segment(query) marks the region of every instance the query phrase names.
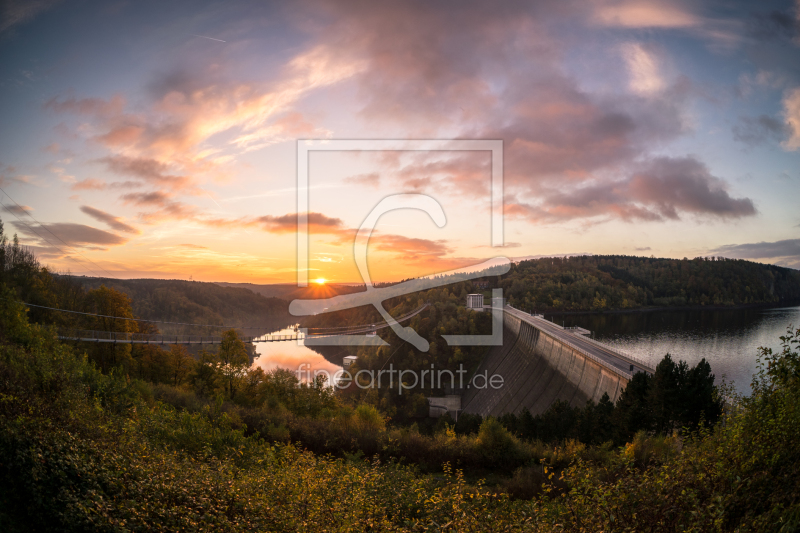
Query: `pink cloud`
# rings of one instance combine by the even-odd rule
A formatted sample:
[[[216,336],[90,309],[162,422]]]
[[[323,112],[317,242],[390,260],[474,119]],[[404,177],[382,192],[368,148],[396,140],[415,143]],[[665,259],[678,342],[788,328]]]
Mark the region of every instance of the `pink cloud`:
[[[702,23],[702,19],[690,11],[690,9],[679,2],[670,2],[647,0],[599,1],[594,5],[593,18],[596,23],[607,26],[617,26],[627,28],[684,28],[698,26]]]

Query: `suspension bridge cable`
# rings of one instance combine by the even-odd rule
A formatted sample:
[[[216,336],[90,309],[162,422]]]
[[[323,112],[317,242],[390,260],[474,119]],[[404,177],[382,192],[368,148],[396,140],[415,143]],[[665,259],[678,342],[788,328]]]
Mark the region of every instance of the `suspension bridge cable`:
[[[263,326],[244,326],[222,325],[207,324],[185,323],[146,319],[141,319],[115,316],[84,312],[62,309],[23,302],[19,302],[27,306],[67,313],[97,317],[131,321],[177,325],[203,327],[240,329],[270,329]],[[368,325],[357,325],[349,327],[353,329],[365,327]],[[378,324],[373,325],[377,327],[385,327],[388,323],[384,325]],[[403,317],[395,320],[403,320],[408,317]],[[7,300],[5,297],[0,299]]]
[[[224,328],[247,329],[270,329],[264,327],[254,326],[250,327],[226,325],[202,324],[173,322],[149,319],[141,319],[106,315],[61,309],[24,302],[20,302],[27,306],[68,313],[77,314],[88,316],[107,318],[122,320],[142,322],[149,322],[165,324],[204,327]]]

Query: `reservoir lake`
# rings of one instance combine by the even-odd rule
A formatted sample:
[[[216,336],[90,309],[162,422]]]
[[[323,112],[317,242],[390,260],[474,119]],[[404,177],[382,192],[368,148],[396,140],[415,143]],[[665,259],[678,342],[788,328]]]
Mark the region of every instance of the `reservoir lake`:
[[[544,316],[549,320],[568,326],[578,326],[591,330],[594,338],[650,363],[653,367],[668,353],[676,360],[684,360],[692,366],[703,358],[709,362],[718,384],[723,376],[739,393],[750,394],[752,377],[757,369],[758,347],[767,347],[780,352],[780,336],[785,335],[788,326],[800,327],[800,305],[790,307],[734,309],[728,310],[664,310],[644,312]]]
[[[718,384],[723,378],[741,394],[749,394],[752,376],[756,371],[758,347],[770,347],[776,352],[780,350],[780,336],[785,334],[788,326],[800,327],[800,305],[788,307],[718,310],[664,310],[641,312],[562,315],[544,315],[547,319],[564,326],[579,326],[590,330],[594,338],[643,360],[655,367],[667,352],[676,360],[683,360],[692,366],[704,357],[710,364]],[[255,344],[258,355],[253,363],[253,367],[260,367],[267,371],[277,367],[287,368],[296,371],[304,364],[303,370],[324,370],[332,374],[341,369],[341,359],[349,353],[347,347],[341,347],[331,356],[332,362],[319,353],[294,341]],[[293,327],[286,327],[271,334],[293,334]]]

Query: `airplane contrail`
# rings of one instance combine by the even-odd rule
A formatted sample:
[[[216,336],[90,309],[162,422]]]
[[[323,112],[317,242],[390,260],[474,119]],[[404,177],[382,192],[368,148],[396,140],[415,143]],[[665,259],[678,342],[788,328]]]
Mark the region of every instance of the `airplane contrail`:
[[[218,39],[200,35],[195,34],[191,34],[191,35],[196,37],[208,39],[220,42],[226,43],[226,41]]]
[[[204,191],[211,200],[221,209],[223,209],[211,195],[206,191]]]

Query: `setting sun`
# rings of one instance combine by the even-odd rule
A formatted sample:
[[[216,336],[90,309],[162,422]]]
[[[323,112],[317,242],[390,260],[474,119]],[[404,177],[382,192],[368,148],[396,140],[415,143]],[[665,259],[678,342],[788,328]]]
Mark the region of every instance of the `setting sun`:
[[[316,279],[315,278],[314,282],[320,285],[324,285],[325,284],[327,280],[324,278],[321,277]]]

